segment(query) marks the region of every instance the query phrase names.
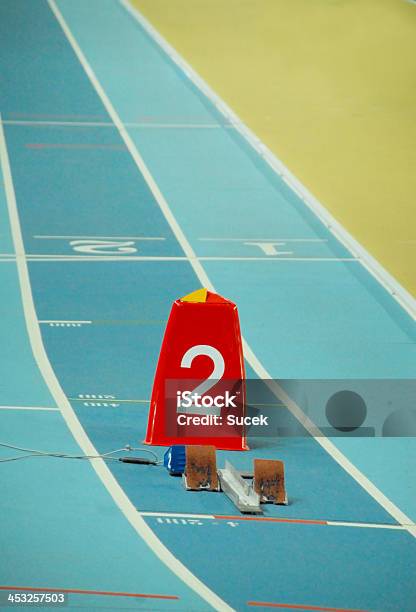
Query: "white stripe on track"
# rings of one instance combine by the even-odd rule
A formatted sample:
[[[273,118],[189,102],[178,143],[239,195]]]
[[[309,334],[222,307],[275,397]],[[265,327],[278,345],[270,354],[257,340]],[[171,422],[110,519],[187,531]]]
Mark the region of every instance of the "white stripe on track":
[[[305,262],[355,262],[360,261],[356,258],[352,257],[336,258],[338,257],[298,257],[282,256],[277,255],[258,257],[235,257],[231,256],[227,257],[215,256],[207,256],[197,257],[201,261],[274,261],[280,262],[284,261]]]
[[[33,411],[56,411],[60,412],[59,408],[46,407],[34,406],[12,406],[0,405],[0,410],[12,410]]]
[[[163,241],[167,239],[164,237],[143,237],[138,236],[134,237],[124,236],[90,236],[74,236],[52,235],[34,235],[33,238],[40,239],[75,239],[108,240],[124,240],[147,241]]]
[[[142,516],[150,517],[154,517],[183,518],[208,519],[215,519],[215,515],[201,514],[178,513],[162,512],[138,512]]]
[[[34,127],[36,126],[41,127],[51,126],[54,127],[106,127],[114,128],[113,124],[109,122],[68,121],[28,120],[2,120],[3,125],[10,125]]]
[[[117,255],[113,256],[109,255],[105,256],[93,255],[89,256],[53,255],[28,255],[25,260],[32,262],[89,262],[94,261],[98,262],[115,261],[119,262],[130,261],[148,262],[159,261],[170,262],[183,261],[188,261],[186,257],[165,257],[151,256],[147,257],[124,255]],[[3,260],[6,261],[14,261],[12,260]]]
[[[377,529],[398,530],[407,530],[408,527],[415,527],[415,524],[411,525],[393,525],[385,524],[363,523],[356,523],[336,521],[327,521],[327,526],[344,527],[367,528]]]
[[[38,323],[42,323],[46,324],[53,323],[59,323],[66,324],[66,323],[70,324],[74,323],[75,324],[92,324],[92,320],[38,320]]]
[[[327,243],[328,239],[302,238],[258,238],[254,237],[248,238],[225,238],[205,237],[201,237],[197,240],[204,241],[208,241],[237,242],[249,241],[266,242],[302,242],[310,243],[308,242],[317,243]]]
[[[67,25],[54,0],[47,0],[79,60],[108,113],[118,130],[138,169],[147,183],[160,208],[202,285],[214,293],[215,289],[173,214],[167,202],[116,111]],[[288,408],[292,413],[305,428],[339,465],[357,481],[374,499],[416,538],[416,528],[412,525],[412,521],[359,470],[347,459],[331,441],[324,437],[322,433],[300,408],[273,379],[258,359],[247,342],[243,338],[243,351],[246,359],[259,377],[264,379],[275,396],[286,404]],[[119,0],[127,9],[141,23],[139,16],[125,0]],[[81,427],[77,419],[76,428]],[[82,435],[86,437],[85,433],[82,429]]]
[[[204,261],[252,261],[275,262],[284,262],[286,261],[295,262],[359,262],[354,258],[308,257],[266,256],[257,257],[211,256],[192,257],[180,256],[134,256],[128,254],[124,255],[79,255],[41,254],[27,254],[25,260],[34,262],[37,261],[43,262],[48,261],[111,261],[159,261],[163,262],[180,261],[189,261],[193,260]],[[2,260],[0,257],[0,261],[13,261],[14,259],[10,258]]]
[[[155,518],[172,518],[216,520],[226,521],[227,520],[242,521],[243,523],[258,522],[262,522],[270,525],[281,524],[322,526],[345,527],[380,529],[397,530],[401,531],[406,530],[407,526],[392,524],[369,523],[334,521],[322,519],[320,525],[317,519],[299,519],[292,517],[272,517],[239,515],[227,516],[204,514],[171,513],[169,512],[140,512],[140,516]],[[414,524],[409,526],[415,526]]]
[[[180,123],[134,122],[128,122],[123,124],[129,128],[154,129],[234,129],[233,125],[228,123],[222,124],[217,123],[213,124],[192,124]],[[74,127],[99,127],[114,128],[114,123],[104,122],[70,121],[21,120],[3,120],[3,125],[19,125],[33,127],[37,126]]]

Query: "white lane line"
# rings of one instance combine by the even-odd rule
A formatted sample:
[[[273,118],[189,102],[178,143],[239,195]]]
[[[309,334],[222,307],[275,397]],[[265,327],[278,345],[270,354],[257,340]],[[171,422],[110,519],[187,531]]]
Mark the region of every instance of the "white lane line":
[[[406,531],[408,527],[415,527],[415,524],[409,525],[395,525],[385,524],[363,523],[358,523],[335,521],[327,521],[327,526],[344,527],[366,528],[377,529],[384,529],[393,530]]]
[[[34,235],[33,238],[40,239],[81,239],[102,240],[100,239],[109,240],[125,240],[148,241],[164,241],[167,239],[164,237],[149,237],[137,236],[133,237],[129,236],[89,236],[73,236],[51,235]]]
[[[48,327],[69,328],[67,327],[76,328],[80,328],[86,325],[91,325],[93,321],[55,321],[39,320],[38,323],[43,325],[47,325]]]
[[[381,529],[405,531],[407,527],[414,527],[415,525],[403,525],[353,522],[335,521],[331,521],[323,519],[300,519],[292,517],[273,517],[240,515],[227,516],[204,514],[174,513],[172,512],[140,512],[140,516],[159,518],[175,518],[209,520],[220,520],[224,521],[229,520],[237,521],[239,520],[246,523],[255,522],[261,522],[271,524],[292,524],[326,526],[343,527],[362,528]]]
[[[121,262],[126,261],[140,261],[144,262],[163,261],[167,262],[174,261],[187,261],[187,258],[179,256],[178,257],[138,256],[131,256],[127,254],[124,256],[110,256],[112,255],[105,256],[93,255],[89,256],[83,255],[78,256],[64,255],[28,255],[25,260],[32,262],[89,262],[94,261],[98,262],[113,261],[117,261]]]
[[[182,260],[187,258],[183,256],[150,256],[130,255],[130,253],[120,254],[116,251],[114,255],[108,254],[104,255],[94,254],[88,255],[84,254],[80,255],[64,254],[57,254],[39,253],[27,254],[26,258],[34,259],[41,258],[66,259],[97,259],[101,258],[105,259],[110,258],[116,258],[122,260],[128,259],[147,260],[161,259],[162,260]]]
[[[285,262],[283,261],[306,262],[340,262],[359,261],[359,259],[352,257],[339,258],[335,257],[292,257],[282,255],[272,256],[268,255],[261,257],[234,257],[232,256],[228,257],[204,256],[196,258],[202,261],[274,261]]]
[[[299,262],[355,262],[360,260],[355,258],[307,257],[291,257],[282,255],[274,256],[253,257],[213,256],[192,257],[176,256],[133,256],[128,254],[124,255],[89,255],[58,255],[30,254],[25,258],[29,261],[125,261],[188,261],[263,261],[286,262],[284,261]],[[3,261],[10,261],[8,258]]]
[[[229,123],[222,124],[220,123],[210,124],[188,123],[176,123],[172,122],[168,123],[148,122],[126,122],[123,126],[130,128],[153,129],[234,129],[233,125]],[[72,127],[95,127],[116,128],[113,123],[104,122],[50,121],[41,120],[37,121],[29,120],[3,120],[3,125],[39,126]]]
[[[167,202],[141,156],[136,146],[124,126],[120,118],[91,68],[53,0],[47,0],[65,33],[78,58],[107,111],[117,127],[119,132],[140,172],[146,181],[160,208],[195,272],[202,285],[214,293],[215,289],[173,214]],[[243,351],[248,362],[261,379],[267,379],[267,384],[277,398],[288,406],[293,415],[302,423],[307,431],[313,436],[317,436],[317,442],[384,508],[401,524],[412,524],[411,520],[392,502],[362,473],[347,459],[331,441],[324,437],[322,433],[273,379],[257,358],[248,344],[243,338]],[[407,528],[409,532],[416,538],[416,528]],[[131,13],[135,14],[133,10],[125,1],[121,0]],[[217,598],[208,588],[206,596]],[[90,442],[83,430],[78,435],[83,436]],[[205,584],[194,588],[206,589]],[[81,427],[77,420],[76,427]]]
[[[263,242],[305,242],[320,243],[324,243],[328,242],[328,239],[302,238],[239,238],[221,238],[205,237],[201,237],[197,240],[204,241],[208,241],[237,242],[252,241]]]
[[[178,513],[162,512],[139,512],[140,516],[155,517],[181,518],[208,519],[215,519],[215,515],[201,514]]]
[[[0,405],[0,410],[13,410],[34,411],[55,411],[60,412],[59,408],[44,407],[36,406],[10,406]]]
[[[234,129],[234,126],[228,123],[224,124],[217,123],[213,124],[207,124],[189,123],[191,124],[183,123],[131,123],[127,122],[123,125],[128,128],[161,129],[218,129]]]
[[[235,127],[251,146],[288,185],[292,190],[296,192],[305,204],[321,221],[328,229],[361,263],[411,316],[416,320],[416,299],[370,254],[329,212],[303,185],[288,169],[268,148],[242,121],[181,56],[159,33],[141,13],[126,0],[119,0],[120,3],[192,82],[214,105],[227,121]]]
[[[90,324],[93,322],[90,320],[38,320],[39,323],[75,323],[86,324]]]
[[[37,126],[41,127],[46,126],[55,126],[84,127],[109,127],[114,128],[114,124],[107,122],[99,122],[65,121],[31,120],[2,120],[3,125],[12,125],[33,126]]]
[[[0,158],[11,228],[15,251],[19,256],[17,260],[17,267],[28,334],[33,353],[41,373],[52,395],[76,441],[86,455],[95,455],[99,454],[86,434],[62,389],[49,361],[44,347],[36,314],[25,255],[24,246],[5,137],[0,114]],[[90,463],[121,511],[139,535],[163,563],[185,583],[217,610],[231,611],[232,609],[186,568],[157,537],[137,511],[103,460],[97,459]],[[49,4],[72,46],[78,48],[54,2],[50,0]]]

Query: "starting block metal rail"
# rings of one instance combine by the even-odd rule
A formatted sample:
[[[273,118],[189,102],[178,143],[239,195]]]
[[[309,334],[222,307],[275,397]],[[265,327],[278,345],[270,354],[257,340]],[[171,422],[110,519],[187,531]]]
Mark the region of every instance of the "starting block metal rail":
[[[226,494],[240,511],[244,513],[262,513],[260,506],[260,495],[254,491],[251,485],[245,481],[241,475],[231,463],[226,460],[224,469],[219,469],[218,474],[220,481],[222,491]]]

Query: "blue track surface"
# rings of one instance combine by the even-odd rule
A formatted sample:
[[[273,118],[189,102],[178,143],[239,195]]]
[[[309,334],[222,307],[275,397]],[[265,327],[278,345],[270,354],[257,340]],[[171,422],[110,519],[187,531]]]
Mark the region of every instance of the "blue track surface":
[[[6,42],[0,63],[6,78],[0,93],[0,106],[35,306],[46,351],[60,384],[87,435],[100,453],[143,440],[155,364],[171,302],[201,285],[155,199],[46,1],[5,0],[0,7],[0,35]],[[311,213],[293,191],[264,162],[115,0],[61,0],[56,4],[218,292],[238,302],[244,336],[270,374],[281,379],[415,379],[416,323]],[[168,522],[162,513],[236,515],[235,509],[224,495],[187,494],[177,479],[168,478],[163,468],[129,466],[113,462],[108,467],[138,511],[162,514],[146,517],[147,524],[182,563],[233,608],[243,610],[249,601],[297,604],[344,609],[414,611],[416,542],[406,530],[204,519]],[[209,604],[168,569],[134,531],[88,463],[36,458],[1,466],[0,478],[11,493],[0,509],[3,549],[9,551],[0,563],[0,584],[175,595],[179,600],[140,601],[119,597],[115,607],[110,597],[74,596],[74,606],[147,609],[209,610]],[[397,521],[312,438],[255,441],[250,452],[231,455],[236,466],[249,469],[253,456],[284,459],[291,503],[286,507],[266,507],[267,517],[382,524],[397,528]],[[0,279],[9,299],[2,301],[1,405],[58,408],[31,353],[20,296],[16,262],[0,260]],[[336,439],[337,446],[414,522],[416,515],[415,486],[405,465],[415,465],[415,440],[356,439]],[[59,411],[1,410],[1,441],[28,447],[78,453],[79,449]],[[14,253],[4,191],[0,190],[0,254]],[[280,238],[291,255],[269,258],[253,241]],[[91,236],[102,241],[98,249],[88,251]],[[54,321],[81,322],[57,326]],[[392,454],[386,467],[385,452]]]

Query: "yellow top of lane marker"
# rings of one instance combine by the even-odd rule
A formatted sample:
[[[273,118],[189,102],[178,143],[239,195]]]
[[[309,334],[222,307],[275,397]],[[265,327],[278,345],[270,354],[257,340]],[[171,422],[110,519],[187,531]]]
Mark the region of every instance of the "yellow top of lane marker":
[[[414,76],[416,72],[416,6],[404,0],[360,0],[352,3],[342,0],[261,0],[200,0],[193,2],[185,0],[130,0],[151,23],[335,217],[408,291],[416,295],[416,207],[413,202],[416,189],[416,92]]]
[[[181,302],[185,302],[202,303],[206,302],[208,290],[205,288],[201,288],[191,293],[186,295],[180,299]]]

